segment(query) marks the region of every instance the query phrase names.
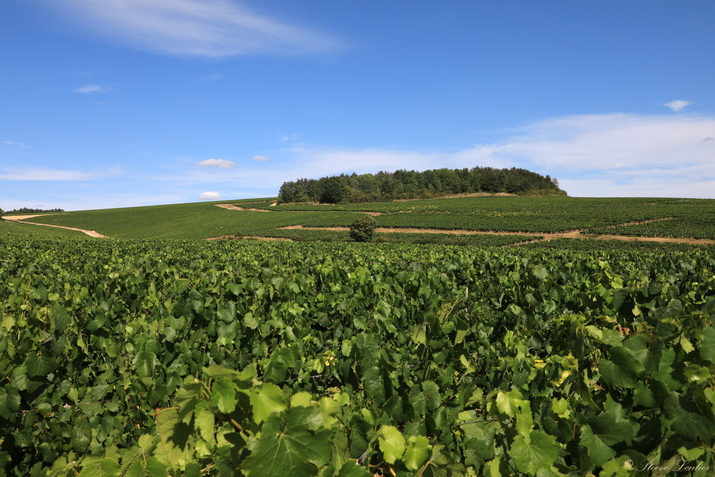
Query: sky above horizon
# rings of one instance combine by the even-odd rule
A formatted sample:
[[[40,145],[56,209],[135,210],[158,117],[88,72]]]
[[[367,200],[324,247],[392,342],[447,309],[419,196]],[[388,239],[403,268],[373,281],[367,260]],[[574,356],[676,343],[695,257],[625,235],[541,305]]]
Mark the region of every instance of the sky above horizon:
[[[495,2],[451,1],[339,2],[320,0],[6,0],[0,3],[0,207],[78,210],[276,196],[282,182],[346,173],[476,167],[523,168],[557,178],[562,188],[573,197],[672,197],[715,198],[715,28],[715,2],[704,0],[681,2],[650,0],[587,2],[510,0]]]

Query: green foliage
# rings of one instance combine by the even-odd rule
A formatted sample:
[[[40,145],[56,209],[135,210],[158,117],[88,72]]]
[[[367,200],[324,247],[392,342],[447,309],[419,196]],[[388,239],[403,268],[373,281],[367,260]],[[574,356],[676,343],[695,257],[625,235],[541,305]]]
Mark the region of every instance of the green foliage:
[[[211,203],[203,203],[74,212],[42,216],[30,220],[34,222],[68,226],[97,231],[113,238],[160,239],[196,239],[225,236],[239,230],[247,237],[272,237],[306,241],[350,241],[347,229],[353,220],[367,212],[382,214],[377,219],[381,227],[414,228],[415,234],[393,233],[377,235],[384,242],[439,243],[462,245],[504,245],[531,240],[524,235],[580,230],[585,234],[595,231],[612,234],[620,230],[614,227],[620,224],[672,217],[676,218],[641,225],[659,227],[651,232],[651,236],[695,237],[715,239],[715,201],[690,199],[603,199],[556,197],[501,197],[491,196],[361,204],[316,205],[312,204],[288,204],[272,206],[274,199],[238,201],[234,205],[261,210],[228,211]],[[528,247],[589,250],[630,249],[691,250],[695,247],[714,247],[706,244],[613,243],[613,241],[571,240],[562,239],[556,242],[541,242]],[[49,228],[7,223],[3,220],[0,224],[0,234],[7,230],[40,234],[80,233]],[[515,233],[519,236],[490,236],[420,233],[420,228],[490,232],[498,231]],[[312,227],[344,227],[347,231],[285,229],[297,225]],[[641,226],[624,226],[624,233],[631,229]]]
[[[509,193],[514,194],[535,193],[539,195],[567,195],[558,186],[558,180],[523,169],[496,169],[488,167],[476,167],[471,169],[448,169],[428,170],[423,172],[400,170],[393,173],[387,172],[380,172],[376,174],[358,174],[323,177],[319,179],[302,179],[292,182],[285,182],[280,188],[278,198],[281,203],[313,201],[323,203],[351,203],[389,201],[395,199],[407,199],[437,197],[453,194],[472,193]]]
[[[367,242],[372,241],[377,224],[375,220],[372,216],[367,215],[356,218],[351,225],[349,234],[353,241],[360,242]]]
[[[715,261],[708,252],[589,251],[494,249],[392,245],[177,241],[41,240],[15,238],[0,238],[0,469],[5,475],[100,476],[318,475],[323,476],[409,475],[589,475],[646,476],[655,468],[686,466],[698,477],[715,467],[715,326]]]

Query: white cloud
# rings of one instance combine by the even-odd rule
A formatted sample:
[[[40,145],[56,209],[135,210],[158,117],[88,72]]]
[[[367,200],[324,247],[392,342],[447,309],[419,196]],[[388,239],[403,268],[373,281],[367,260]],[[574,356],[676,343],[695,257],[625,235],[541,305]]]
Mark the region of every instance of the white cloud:
[[[279,138],[280,141],[283,142],[291,141],[295,141],[301,136],[297,134],[292,134],[290,135],[284,135]]]
[[[95,179],[101,176],[75,171],[70,171],[47,169],[29,169],[25,170],[11,169],[5,169],[5,173],[0,173],[0,180],[21,181],[83,181]]]
[[[333,50],[339,46],[337,42],[328,36],[290,25],[254,12],[237,0],[43,0],[46,4],[59,8],[72,19],[102,35],[111,37],[141,49],[172,55],[220,57],[231,55],[262,53],[319,53]]]
[[[562,187],[573,196],[715,197],[715,141],[703,141],[715,133],[715,117],[693,116],[642,116],[617,113],[613,114],[558,117],[536,122],[513,131],[511,136],[498,143],[481,144],[455,151],[434,151],[371,149],[356,150],[317,148],[294,148],[289,150],[291,158],[280,170],[267,171],[263,181],[267,185],[304,177],[315,178],[343,173],[389,171],[400,169],[470,168],[474,166],[504,168],[518,167],[558,178]]]
[[[260,155],[256,155],[251,158],[252,160],[262,162],[260,161],[265,161],[269,160],[269,158],[265,156]]]
[[[544,167],[566,171],[576,171],[599,170],[604,172],[634,169],[648,170],[663,167],[682,167],[689,164],[705,165],[712,162],[713,149],[707,142],[703,144],[702,139],[715,131],[715,118],[696,116],[642,116],[617,113],[613,114],[570,116],[540,121],[521,129],[519,134],[500,144],[477,147],[491,157],[504,157],[512,160],[521,160]]]
[[[210,159],[197,162],[197,165],[201,167],[216,167],[222,169],[232,169],[235,165],[235,163],[231,161],[222,159]]]
[[[87,85],[74,89],[73,92],[81,93],[82,94],[86,94],[103,93],[107,92],[107,89],[99,85]]]
[[[695,103],[692,102],[683,100],[676,100],[666,103],[664,103],[663,106],[670,108],[673,112],[677,112],[681,111],[686,107]]]
[[[219,192],[213,191],[209,191],[203,193],[198,196],[198,199],[203,200],[221,200],[222,198],[221,194]]]
[[[2,141],[2,144],[5,145],[14,147],[22,149],[29,149],[30,147],[20,142],[12,141]]]
[[[220,80],[224,78],[226,76],[219,74],[214,74],[195,79],[188,82],[189,85],[193,85],[197,83],[206,82],[211,82]]]

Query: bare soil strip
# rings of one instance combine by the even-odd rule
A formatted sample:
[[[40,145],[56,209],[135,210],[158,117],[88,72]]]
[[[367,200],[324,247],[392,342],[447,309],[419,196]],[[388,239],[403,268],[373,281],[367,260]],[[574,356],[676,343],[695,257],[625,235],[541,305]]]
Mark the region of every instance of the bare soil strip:
[[[620,224],[607,226],[612,228],[617,227],[625,226],[638,225],[650,223],[655,222],[673,220],[676,218],[674,217],[665,217],[663,218],[652,219],[641,221],[637,221]]]
[[[254,208],[247,208],[235,205],[236,204],[214,204],[217,206],[225,209],[237,211],[244,211],[267,212],[276,212],[271,210]],[[356,212],[363,213],[369,215],[376,216],[385,215],[381,212],[359,211],[345,211],[348,212]],[[278,205],[276,202],[269,205],[269,207],[274,207]],[[311,212],[313,211],[307,210],[304,212]],[[321,204],[324,205],[333,205],[331,204]],[[321,205],[320,203],[315,205]],[[295,210],[290,212],[296,212]]]
[[[542,236],[544,241],[567,238],[572,239],[619,240],[624,241],[634,241],[668,243],[677,243],[697,245],[708,245],[715,244],[715,240],[686,238],[656,237],[625,236],[619,235],[593,235],[581,234],[582,230],[577,230],[555,233],[514,232],[492,231],[454,230],[410,228],[390,228],[378,227],[374,231],[384,233],[416,233],[439,234],[468,235],[529,235]],[[338,231],[349,231],[349,227],[305,227],[298,225],[293,226],[281,227],[278,229],[294,229],[315,230]],[[541,241],[537,239],[531,242]]]
[[[250,208],[246,208],[238,206],[234,204],[216,204],[216,206],[226,209],[230,210],[241,211],[245,211],[266,212],[272,212],[272,211],[264,209]]]
[[[28,222],[23,219],[27,219],[50,214],[37,214],[35,215],[11,216],[7,216],[3,217],[3,219],[25,224],[54,227],[82,232],[89,236],[97,238],[110,238],[95,231],[93,231],[82,229],[64,226],[55,225],[38,223]]]
[[[211,237],[204,240],[247,240],[270,241],[293,241],[289,238],[275,237],[253,236],[241,236],[225,235],[223,236]]]

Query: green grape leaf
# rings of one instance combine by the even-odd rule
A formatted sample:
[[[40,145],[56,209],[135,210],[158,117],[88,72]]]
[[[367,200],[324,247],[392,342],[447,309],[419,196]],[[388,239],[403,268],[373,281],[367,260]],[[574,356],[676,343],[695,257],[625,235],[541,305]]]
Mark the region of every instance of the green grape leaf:
[[[620,418],[617,412],[613,411],[609,411],[601,414],[592,419],[590,424],[593,430],[606,445],[613,445],[620,442],[625,442],[630,445],[631,441],[637,430],[636,425],[625,419]]]
[[[200,401],[197,405],[194,414],[195,421],[194,422],[195,428],[199,431],[200,435],[207,443],[212,444],[214,443],[214,431],[215,417],[209,408],[209,404],[205,401]]]
[[[133,364],[138,376],[143,377],[153,377],[156,364],[156,356],[154,352],[150,351],[145,347],[134,357]]]
[[[511,448],[511,454],[518,469],[522,472],[531,474],[535,474],[542,469],[549,469],[556,460],[560,452],[560,447],[556,442],[556,438],[537,430],[531,432],[528,444],[523,437],[519,435],[515,437],[514,442]]]
[[[702,359],[706,360],[712,363],[715,363],[715,327],[711,326],[704,329],[700,340],[699,349]]]
[[[271,414],[280,412],[288,408],[289,403],[288,399],[281,389],[281,388],[273,384],[268,383],[263,385],[260,390],[254,390],[250,396],[250,400],[253,410],[253,419],[256,424],[260,424],[267,420]]]
[[[238,387],[234,381],[230,379],[223,378],[214,381],[211,388],[211,400],[217,407],[220,413],[231,413],[235,408],[238,401],[238,396],[237,394],[239,391]]]
[[[174,403],[179,409],[178,413],[184,423],[189,423],[193,414],[195,408],[200,398],[203,387],[203,383],[192,376],[188,376],[175,395]]]
[[[609,353],[610,360],[606,359],[600,360],[598,366],[599,371],[605,382],[612,386],[627,388],[633,388],[636,384],[638,375],[644,370],[644,366],[632,355],[628,349],[622,346],[610,348]]]
[[[382,426],[378,439],[380,450],[382,451],[385,461],[390,464],[394,464],[396,460],[401,458],[405,451],[405,439],[401,432],[395,426]]]
[[[589,457],[594,466],[601,466],[606,462],[616,456],[616,452],[612,449],[597,435],[595,435],[592,429],[589,425],[584,425],[581,429],[580,443],[588,452]]]
[[[174,408],[166,408],[157,412],[156,417],[157,430],[160,440],[154,452],[154,456],[172,469],[180,468],[187,464],[192,458],[195,446],[195,439],[191,437],[191,427],[185,423],[181,421],[178,411]]]
[[[166,465],[164,464],[158,459],[154,457],[149,457],[146,462],[144,469],[144,474],[148,477],[168,477],[168,471]]]
[[[505,394],[502,390],[498,392],[496,398],[496,404],[499,411],[510,417],[515,417],[517,413],[518,408],[523,406],[524,401],[521,394],[518,390],[513,390]]]
[[[32,353],[30,353],[25,360],[25,366],[27,370],[27,375],[30,377],[43,377],[49,375],[57,366],[57,361],[53,358],[49,358]]]
[[[336,477],[371,477],[374,475],[367,471],[364,467],[360,467],[355,460],[349,460],[341,467],[339,472]]]
[[[439,388],[437,384],[431,381],[426,381],[422,384],[422,388],[424,393],[426,404],[428,410],[433,411],[437,409],[441,404],[441,397],[439,392]]]
[[[431,446],[428,438],[424,436],[410,436],[408,440],[407,447],[404,455],[402,459],[406,467],[410,470],[417,470],[426,462],[430,455]]]
[[[20,409],[20,395],[17,389],[9,384],[7,384],[3,387],[0,387],[0,417],[9,420],[12,415]]]
[[[91,456],[86,458],[82,461],[82,471],[80,472],[78,477],[119,477],[121,468],[118,462],[111,458],[104,458]]]
[[[311,477],[317,475],[319,469],[329,463],[331,455],[333,432],[327,429],[321,429],[315,426],[322,416],[315,416],[321,414],[317,408],[295,407],[283,412],[270,414],[263,427],[261,437],[250,455],[242,464],[241,469],[248,477]]]

